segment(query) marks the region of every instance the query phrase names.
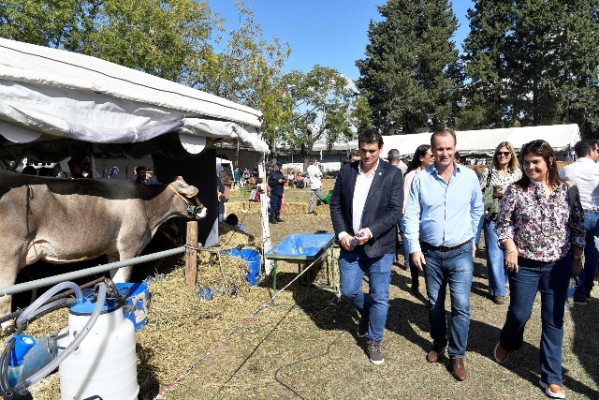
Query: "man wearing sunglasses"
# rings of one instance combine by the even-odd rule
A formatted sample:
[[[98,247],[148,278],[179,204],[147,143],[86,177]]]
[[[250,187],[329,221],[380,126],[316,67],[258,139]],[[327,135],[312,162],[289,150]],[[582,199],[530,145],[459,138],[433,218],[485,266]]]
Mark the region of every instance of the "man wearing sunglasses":
[[[582,207],[584,211],[584,227],[586,231],[584,254],[585,258],[583,270],[576,279],[577,287],[574,294],[574,304],[579,305],[586,305],[593,286],[593,281],[599,262],[599,252],[594,243],[594,237],[599,236],[599,192],[596,190],[599,186],[599,152],[597,144],[594,140],[581,140],[575,144],[574,149],[578,158],[575,162],[564,167],[560,172],[560,177],[566,181],[570,181],[577,186]]]

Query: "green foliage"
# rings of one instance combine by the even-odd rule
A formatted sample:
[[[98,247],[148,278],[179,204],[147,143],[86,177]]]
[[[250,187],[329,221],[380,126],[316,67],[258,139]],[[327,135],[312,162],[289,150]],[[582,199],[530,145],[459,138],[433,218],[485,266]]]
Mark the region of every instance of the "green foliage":
[[[215,21],[206,3],[190,0],[40,0],[33,1],[7,0],[0,9],[0,36],[36,44],[59,48],[94,56],[174,81],[184,80],[211,33]]]
[[[599,5],[596,0],[582,0],[571,2],[564,2],[560,0],[533,0],[521,1],[499,0],[474,0],[474,9],[469,12],[471,32],[465,42],[465,53],[464,58],[467,74],[470,79],[465,95],[464,107],[459,118],[460,124],[469,124],[477,128],[519,125],[523,126],[568,123],[578,123],[584,136],[599,134],[599,67],[599,34],[598,15]]]
[[[447,0],[427,0],[416,2],[408,0],[390,0],[378,9],[384,19],[379,22],[371,22],[368,33],[370,42],[367,46],[365,59],[357,61],[361,76],[358,84],[365,92],[373,113],[373,122],[384,134],[411,133],[430,130],[451,124],[457,100],[456,94],[460,84],[459,76],[454,73],[457,69],[458,52],[451,38],[457,28],[457,21]]]

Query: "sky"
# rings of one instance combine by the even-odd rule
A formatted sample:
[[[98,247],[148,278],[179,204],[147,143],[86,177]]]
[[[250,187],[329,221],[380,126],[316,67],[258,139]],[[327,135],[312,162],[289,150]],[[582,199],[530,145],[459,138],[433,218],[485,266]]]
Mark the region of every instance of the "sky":
[[[244,0],[244,4],[254,13],[254,22],[262,27],[264,40],[270,41],[274,35],[282,42],[289,42],[292,52],[286,63],[284,73],[291,70],[310,71],[317,64],[335,69],[349,78],[355,80],[359,79],[359,73],[354,61],[364,58],[364,51],[368,41],[368,25],[371,20],[379,21],[381,17],[377,10],[377,6],[385,4],[386,0]],[[235,6],[235,0],[209,0],[211,10],[227,20],[225,26],[227,30],[236,29],[240,24]],[[454,0],[453,8],[460,25],[454,39],[461,51],[461,43],[468,33],[469,25],[466,15],[468,8],[473,6],[471,0]]]

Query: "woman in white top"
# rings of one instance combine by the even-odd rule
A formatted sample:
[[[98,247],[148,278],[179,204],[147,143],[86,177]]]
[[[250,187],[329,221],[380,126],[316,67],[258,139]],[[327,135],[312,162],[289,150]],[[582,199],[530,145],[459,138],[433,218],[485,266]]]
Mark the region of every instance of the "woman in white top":
[[[418,146],[410,163],[403,181],[403,192],[404,196],[403,207],[404,211],[409,197],[409,193],[412,182],[417,173],[424,169],[432,164],[434,160],[431,146],[427,144]],[[419,270],[414,266],[409,263],[409,255],[407,252],[406,240],[403,234],[404,229],[402,227],[402,238],[404,254],[404,265],[407,270],[409,266],[412,282],[411,290],[412,294],[417,295],[419,292]]]
[[[522,175],[514,149],[511,143],[504,141],[498,145],[493,156],[493,166],[484,170],[479,178],[481,189],[484,193],[488,191],[493,191],[493,197],[498,202],[503,196],[508,185],[520,179]],[[506,299],[506,288],[507,276],[504,263],[504,252],[499,248],[497,236],[495,232],[495,222],[497,217],[498,211],[490,210],[485,203],[485,212],[483,224],[488,272],[489,290],[489,297],[497,304],[503,304]]]

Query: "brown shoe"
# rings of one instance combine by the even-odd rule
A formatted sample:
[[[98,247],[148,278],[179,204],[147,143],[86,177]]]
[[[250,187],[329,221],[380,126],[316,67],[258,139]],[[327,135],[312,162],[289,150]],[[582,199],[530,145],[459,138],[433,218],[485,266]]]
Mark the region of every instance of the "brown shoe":
[[[437,363],[442,356],[445,348],[445,346],[434,344],[432,349],[427,353],[426,360],[430,363]]]
[[[457,380],[462,381],[466,380],[468,377],[468,373],[466,369],[465,368],[464,363],[462,358],[458,358],[460,359],[453,359],[451,360],[451,364],[453,372],[452,374]]]
[[[506,296],[495,296],[493,299],[494,303],[500,305],[505,303],[506,301]]]
[[[509,355],[509,351],[508,351],[499,343],[497,343],[495,347],[493,355],[494,355],[494,359],[500,364],[502,364],[508,359]]]

